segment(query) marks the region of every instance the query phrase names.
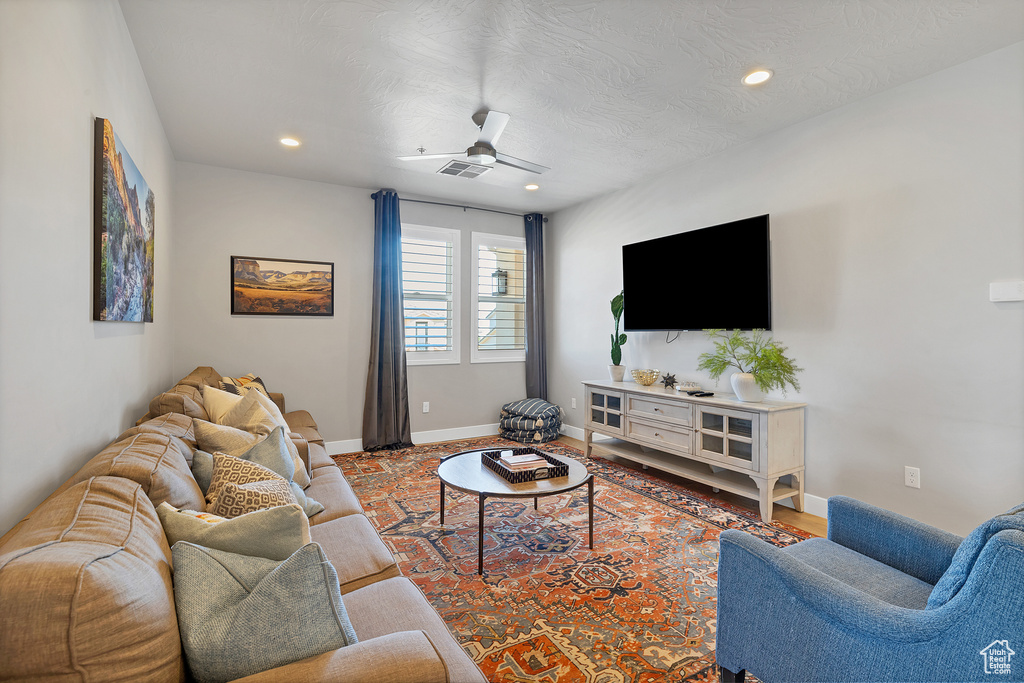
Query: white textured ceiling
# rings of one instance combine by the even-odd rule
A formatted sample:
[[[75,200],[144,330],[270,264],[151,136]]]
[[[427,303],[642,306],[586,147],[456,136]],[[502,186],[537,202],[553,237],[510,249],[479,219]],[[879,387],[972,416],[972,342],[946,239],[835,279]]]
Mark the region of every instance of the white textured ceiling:
[[[514,210],[556,210],[735,146],[812,116],[1024,39],[1024,0],[613,0],[546,2],[535,0],[364,0],[341,2],[286,0],[121,0],[122,9],[176,159],[180,160],[365,188],[392,187],[404,193]],[[551,167],[542,177],[500,165],[476,180],[434,174],[444,161],[399,162],[396,155],[461,151],[477,139],[471,115],[481,107],[507,112],[513,116],[497,146],[500,152]],[[741,75],[759,65],[774,70],[775,78],[756,89],[740,85]],[[277,142],[284,134],[301,138],[303,147],[288,150]],[[528,194],[522,185],[536,179],[541,191]]]

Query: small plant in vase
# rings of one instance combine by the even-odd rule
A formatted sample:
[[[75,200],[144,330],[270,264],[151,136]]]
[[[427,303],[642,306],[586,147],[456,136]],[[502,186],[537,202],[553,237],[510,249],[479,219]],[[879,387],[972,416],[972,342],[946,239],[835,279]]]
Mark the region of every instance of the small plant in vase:
[[[795,374],[802,371],[786,354],[787,348],[765,334],[765,330],[753,330],[749,336],[738,330],[730,332],[718,329],[709,329],[704,332],[714,341],[715,351],[699,355],[698,369],[707,371],[716,382],[730,366],[740,371],[733,374],[730,379],[735,393],[741,401],[756,402],[763,400],[764,394],[774,389],[780,389],[785,395],[788,385],[799,391],[799,384]]]
[[[619,332],[620,321],[624,308],[624,300],[623,293],[621,290],[620,293],[611,299],[611,310],[615,325],[614,332],[611,336],[611,359],[612,363],[609,367],[610,378],[614,381],[621,382],[623,380],[625,368],[621,363],[621,357],[622,355],[621,346],[625,344],[627,340],[627,335]]]

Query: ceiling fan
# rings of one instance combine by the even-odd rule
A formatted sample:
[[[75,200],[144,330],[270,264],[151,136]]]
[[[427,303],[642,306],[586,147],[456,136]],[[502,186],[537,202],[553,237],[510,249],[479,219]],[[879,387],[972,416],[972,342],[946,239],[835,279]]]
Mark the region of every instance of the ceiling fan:
[[[421,147],[418,155],[400,156],[396,158],[403,161],[409,161],[457,157],[465,155],[467,161],[477,164],[488,165],[496,163],[539,174],[551,169],[544,166],[506,155],[496,151],[495,147],[500,136],[511,117],[506,113],[484,110],[473,115],[474,122],[480,130],[478,141],[463,152],[436,154],[424,154],[425,149]]]

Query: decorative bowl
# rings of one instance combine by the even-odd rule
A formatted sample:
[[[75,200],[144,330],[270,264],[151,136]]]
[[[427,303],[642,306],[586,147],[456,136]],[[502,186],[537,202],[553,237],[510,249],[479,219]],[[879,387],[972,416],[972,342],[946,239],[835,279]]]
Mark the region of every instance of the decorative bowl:
[[[645,386],[649,386],[659,379],[660,375],[660,371],[657,369],[633,369],[631,372],[636,383]]]

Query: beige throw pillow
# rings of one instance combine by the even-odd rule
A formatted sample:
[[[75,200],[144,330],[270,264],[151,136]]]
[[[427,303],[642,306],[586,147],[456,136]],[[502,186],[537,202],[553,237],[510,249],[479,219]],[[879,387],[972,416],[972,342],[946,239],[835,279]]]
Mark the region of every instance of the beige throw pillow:
[[[308,519],[299,505],[287,505],[253,511],[230,519],[208,513],[177,509],[165,502],[156,508],[169,545],[173,546],[177,541],[185,541],[206,547],[250,556],[263,557],[274,560],[283,560],[304,545],[311,542]]]
[[[194,427],[198,449],[211,453],[220,452],[232,455],[242,454],[265,436],[251,433],[225,425],[218,425],[207,421],[195,420]]]
[[[203,387],[202,394],[204,406],[212,422],[219,424],[223,424],[223,419],[225,414],[241,401],[243,397],[237,394],[224,391],[208,385]]]

